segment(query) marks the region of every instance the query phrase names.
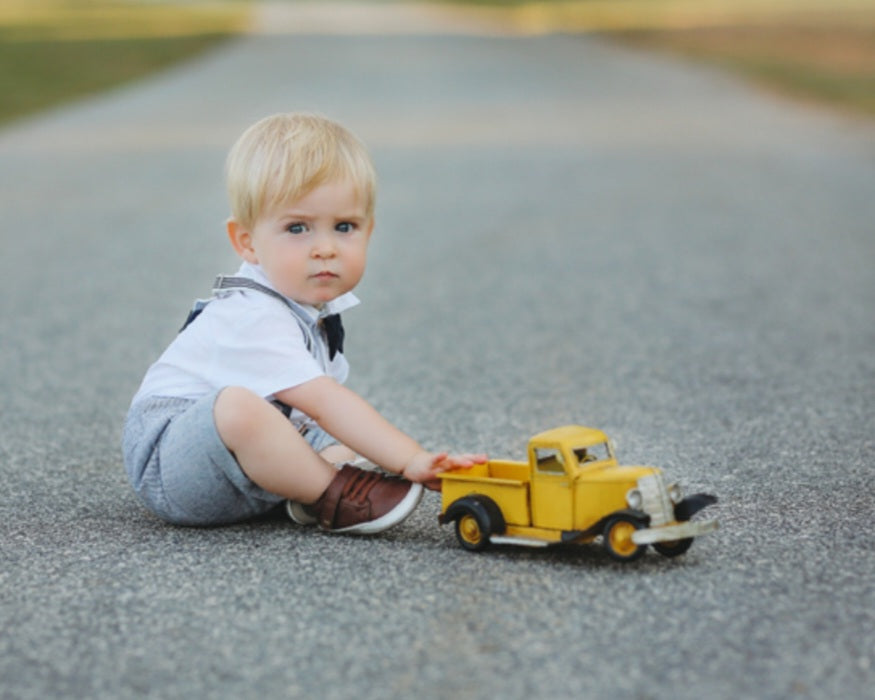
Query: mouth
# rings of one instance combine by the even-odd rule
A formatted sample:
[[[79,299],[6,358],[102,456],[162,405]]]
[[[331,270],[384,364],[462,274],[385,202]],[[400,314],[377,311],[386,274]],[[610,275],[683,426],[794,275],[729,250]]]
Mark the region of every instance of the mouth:
[[[311,276],[312,278],[322,280],[326,280],[335,279],[339,277],[337,274],[329,271],[321,271]]]

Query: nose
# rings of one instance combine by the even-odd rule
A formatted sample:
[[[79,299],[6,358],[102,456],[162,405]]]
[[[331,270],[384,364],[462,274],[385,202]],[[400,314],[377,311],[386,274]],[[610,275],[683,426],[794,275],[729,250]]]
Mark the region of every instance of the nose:
[[[319,259],[333,258],[336,254],[336,243],[332,234],[326,231],[317,231],[312,240],[311,257]]]

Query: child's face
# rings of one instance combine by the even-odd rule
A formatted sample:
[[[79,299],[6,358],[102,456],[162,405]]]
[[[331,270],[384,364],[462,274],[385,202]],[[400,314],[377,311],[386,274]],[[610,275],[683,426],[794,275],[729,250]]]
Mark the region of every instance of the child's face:
[[[235,250],[247,261],[260,265],[270,281],[281,293],[298,302],[318,307],[352,289],[358,284],[364,272],[367,247],[373,227],[373,219],[367,215],[365,205],[350,182],[342,180],[320,185],[296,201],[289,202],[261,216],[250,230],[244,229],[232,219],[228,225],[228,232]]]

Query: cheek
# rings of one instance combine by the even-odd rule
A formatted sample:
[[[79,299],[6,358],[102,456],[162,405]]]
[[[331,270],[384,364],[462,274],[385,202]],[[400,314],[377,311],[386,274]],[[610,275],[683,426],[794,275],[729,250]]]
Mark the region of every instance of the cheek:
[[[350,262],[350,267],[358,271],[359,275],[363,273],[366,263],[366,250],[357,250],[353,256]]]
[[[368,250],[367,239],[363,242],[359,242],[356,246],[355,250],[355,254],[359,262],[363,266],[366,260]]]
[[[269,253],[275,264],[284,267],[294,267],[297,265],[305,264],[307,256],[301,249],[300,245],[295,245],[294,239],[284,241],[280,244],[272,247]]]

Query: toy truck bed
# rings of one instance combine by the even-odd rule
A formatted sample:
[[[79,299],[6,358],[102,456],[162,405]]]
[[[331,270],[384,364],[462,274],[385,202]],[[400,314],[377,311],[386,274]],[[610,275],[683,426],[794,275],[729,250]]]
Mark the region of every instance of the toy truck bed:
[[[493,460],[482,464],[476,464],[468,470],[442,473],[442,499],[445,506],[467,495],[474,494],[484,495],[501,504],[505,522],[510,525],[530,525],[529,496],[530,466],[524,462],[504,460]]]

